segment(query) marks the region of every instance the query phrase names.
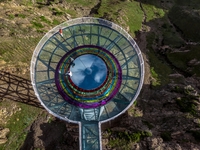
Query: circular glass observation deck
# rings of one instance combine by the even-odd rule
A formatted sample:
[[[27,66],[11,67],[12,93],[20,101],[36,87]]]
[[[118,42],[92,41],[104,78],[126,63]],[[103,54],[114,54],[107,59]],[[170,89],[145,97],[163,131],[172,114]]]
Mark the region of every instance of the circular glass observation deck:
[[[115,118],[127,110],[133,103],[139,94],[143,83],[144,73],[144,65],[141,52],[133,38],[124,30],[119,26],[109,21],[97,18],[85,17],[67,21],[57,26],[48,32],[41,40],[38,44],[33,54],[31,64],[31,78],[33,87],[37,97],[41,103],[50,113],[59,118],[70,122],[79,123],[80,125],[80,138],[81,136],[80,145],[81,149],[101,149],[100,132],[100,124]]]
[[[46,109],[52,114],[62,119],[73,122],[78,122],[83,119],[88,120],[106,121],[121,114],[134,102],[138,95],[143,83],[144,69],[142,55],[137,45],[130,35],[119,26],[111,22],[97,18],[86,17],[84,18],[78,18],[62,23],[47,33],[38,44],[33,54],[31,66],[31,76],[33,87],[38,98]],[[94,112],[89,118],[83,117],[83,111],[89,111]]]

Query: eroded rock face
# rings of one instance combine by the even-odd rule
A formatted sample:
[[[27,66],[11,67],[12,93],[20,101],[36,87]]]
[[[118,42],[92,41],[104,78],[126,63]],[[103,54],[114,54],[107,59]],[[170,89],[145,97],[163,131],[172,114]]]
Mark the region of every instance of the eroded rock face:
[[[6,143],[8,139],[7,139],[6,135],[7,136],[10,131],[9,128],[5,128],[1,130],[0,131],[0,144],[2,144]]]

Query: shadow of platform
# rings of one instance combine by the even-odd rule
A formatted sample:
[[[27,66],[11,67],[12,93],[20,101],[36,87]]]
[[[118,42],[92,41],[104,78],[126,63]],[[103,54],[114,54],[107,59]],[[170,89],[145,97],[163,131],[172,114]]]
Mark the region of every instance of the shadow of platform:
[[[40,104],[40,103],[34,93],[34,91],[32,87],[31,81],[21,77],[11,74],[6,72],[0,71],[0,102],[4,99],[12,100],[18,102],[27,104],[35,107],[42,108],[43,108]]]

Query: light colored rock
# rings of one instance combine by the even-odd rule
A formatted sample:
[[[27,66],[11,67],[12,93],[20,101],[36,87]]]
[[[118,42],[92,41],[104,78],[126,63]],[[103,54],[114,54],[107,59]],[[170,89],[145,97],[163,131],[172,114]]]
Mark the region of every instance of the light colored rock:
[[[10,132],[9,128],[4,128],[4,129],[0,131],[0,138],[6,138],[6,135]]]
[[[0,131],[0,144],[3,144],[7,142],[7,137],[6,137],[9,132],[10,132],[9,128],[4,128],[4,129]]]
[[[182,75],[177,73],[175,74],[170,74],[169,77],[179,78],[180,77],[185,77]]]
[[[0,144],[5,144],[7,141],[7,139],[0,139]]]
[[[102,139],[102,145],[107,145],[109,141],[107,140],[109,139]]]
[[[180,131],[175,131],[177,132],[173,132],[171,135],[172,137],[183,133]]]
[[[163,139],[158,137],[159,138],[154,138],[148,137],[150,138],[147,138],[149,146],[151,149],[155,149],[158,148],[158,150],[161,145],[163,141]]]

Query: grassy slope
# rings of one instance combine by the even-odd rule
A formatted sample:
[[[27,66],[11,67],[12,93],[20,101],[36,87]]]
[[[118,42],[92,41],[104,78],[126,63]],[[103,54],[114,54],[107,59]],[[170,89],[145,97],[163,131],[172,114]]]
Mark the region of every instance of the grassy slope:
[[[125,27],[129,26],[129,32],[133,37],[135,36],[135,32],[141,29],[142,21],[143,17],[143,13],[141,9],[140,8],[139,3],[134,1],[133,2],[127,1],[123,2],[119,0],[102,0],[101,5],[98,11],[98,14],[95,15],[95,17],[98,17],[107,19],[112,21],[120,25],[125,28]],[[109,8],[113,7],[112,8],[112,9]]]
[[[29,66],[32,54],[34,49],[44,33],[46,31],[57,24],[61,22],[62,18],[60,19],[53,18],[50,21],[46,18],[39,14],[35,13],[35,10],[39,10],[43,8],[34,8],[30,2],[24,1],[18,1],[23,6],[19,7],[16,7],[7,1],[9,3],[4,3],[3,9],[10,10],[7,14],[1,13],[5,21],[0,23],[0,27],[1,31],[6,32],[5,36],[0,38],[0,59],[2,62],[6,62],[6,64],[1,64],[0,67],[7,71],[7,67],[10,66],[20,68],[24,68],[24,66]],[[8,122],[4,125],[0,125],[2,127],[9,128],[10,132],[7,137],[8,137],[8,142],[4,144],[0,145],[1,150],[8,150],[20,149],[21,146],[26,138],[26,136],[28,133],[27,127],[29,127],[37,117],[41,110],[41,109],[32,106],[26,105],[28,104],[17,103],[17,105],[21,110],[12,115]],[[7,102],[1,101],[1,107],[6,107],[12,104],[12,101]],[[29,72],[24,75],[20,75],[18,76],[23,77],[29,78]],[[22,23],[19,23],[21,19]],[[12,23],[16,21],[18,23]],[[20,89],[20,85],[18,88]]]
[[[151,69],[150,69],[152,77],[152,81],[151,83],[153,87],[166,85],[169,81],[168,75],[172,73],[172,71],[170,67],[160,58],[159,57],[159,56],[154,50],[152,46],[153,45],[157,42],[155,42],[156,35],[153,33],[151,33],[147,35],[147,43],[148,41],[147,47],[149,50],[148,55],[150,63],[150,65]]]
[[[15,65],[19,63],[20,62],[25,63],[29,63],[31,59],[33,48],[34,50],[35,45],[39,42],[39,38],[22,38],[12,37],[12,38],[0,41],[0,52],[1,54],[0,59],[1,59],[5,61],[10,64],[15,64]]]
[[[184,6],[184,7],[179,6],[181,5],[177,5],[172,8],[169,13],[169,18],[171,19],[172,23],[176,25],[186,40],[191,41],[199,42],[200,37],[200,33],[198,32],[199,28],[200,20],[200,11],[193,10],[189,11],[187,10],[191,8],[189,8]],[[188,21],[191,25],[192,26],[188,26]]]
[[[8,142],[2,145],[0,145],[0,149],[3,150],[9,150],[20,149],[23,143],[26,138],[26,136],[28,133],[26,129],[29,125],[30,126],[37,117],[40,111],[40,109],[32,106],[28,106],[27,104],[18,103],[17,106],[22,109],[21,110],[16,112],[9,120],[7,124],[2,127],[10,128],[10,132],[8,135]]]
[[[163,38],[166,39],[166,38],[169,39],[169,37],[164,34],[170,33],[172,32],[166,31],[152,32],[150,31],[147,35],[147,49],[149,50],[147,54],[148,54],[150,65],[151,76],[152,76],[151,84],[153,87],[157,87],[161,86],[166,85],[169,81],[168,75],[173,72],[172,71],[171,68],[162,60],[156,52],[155,45],[158,45],[159,37],[158,37],[160,33],[164,33]],[[142,5],[146,15],[146,22],[149,23],[156,25],[159,19],[159,22],[162,22],[168,25],[166,15],[166,10],[163,9],[159,4],[160,4],[159,1],[155,0],[147,4],[148,3],[143,3]],[[157,30],[163,30],[161,29],[157,28],[159,29]]]
[[[60,4],[56,4],[59,1],[55,1],[55,4],[52,5],[46,5],[46,0],[38,0],[34,4],[30,1],[24,0],[16,0],[15,3],[20,5],[16,6],[12,4],[14,3],[7,1],[4,2],[1,8],[9,12],[0,14],[4,17],[4,22],[0,22],[0,30],[6,32],[5,36],[0,38],[0,61],[5,62],[5,64],[0,64],[0,67],[5,68],[4,71],[9,66],[20,68],[24,68],[24,66],[29,66],[33,51],[39,41],[46,32],[55,26],[67,20],[65,17],[68,13],[73,18],[77,16],[77,12],[72,8],[67,9]],[[7,137],[8,137],[8,143],[0,145],[0,150],[7,150],[20,149],[28,133],[27,127],[29,127],[37,117],[41,110],[41,109],[21,103],[17,103],[17,107],[21,108],[21,110],[12,115],[8,122],[4,125],[0,125],[0,127],[9,128],[10,132]],[[89,1],[81,0],[75,2],[70,0],[66,0],[66,2],[71,4],[72,6],[75,5],[91,7],[95,4],[95,1],[87,0]],[[13,103],[10,100],[8,104],[3,101],[0,106],[5,107]],[[30,76],[28,71],[24,76],[25,77]],[[12,23],[16,21],[18,23]],[[9,10],[12,9],[12,11]]]
[[[200,65],[198,64],[195,65],[195,64],[191,67],[190,65],[189,67],[189,62],[196,59],[197,61],[200,60],[200,46],[187,46],[187,49],[191,50],[187,52],[183,52],[169,53],[167,55],[168,59],[177,67],[183,70],[186,70],[193,75],[196,74],[194,75],[200,76]]]
[[[184,37],[186,41],[190,41],[195,42],[198,44],[194,45],[189,44],[185,46],[184,50],[189,50],[188,52],[184,52],[168,53],[167,56],[170,61],[177,67],[183,70],[187,71],[192,75],[200,76],[200,64],[196,63],[198,64],[191,66],[188,64],[192,59],[200,60],[200,52],[199,54],[200,47],[199,42],[200,44],[200,32],[198,32],[199,28],[200,20],[200,5],[198,0],[189,0],[191,1],[183,0],[176,0],[176,5],[170,10],[168,15],[172,23],[177,27],[180,34]]]

